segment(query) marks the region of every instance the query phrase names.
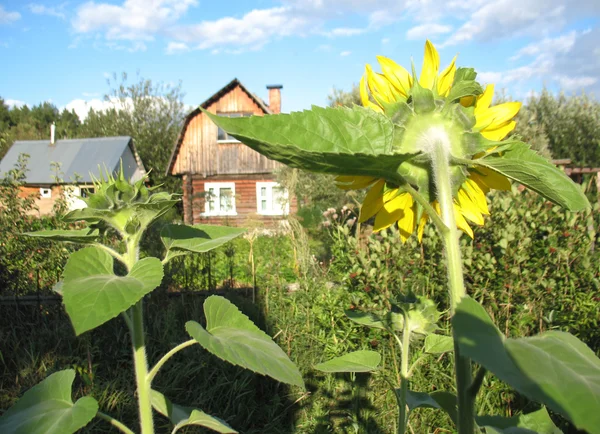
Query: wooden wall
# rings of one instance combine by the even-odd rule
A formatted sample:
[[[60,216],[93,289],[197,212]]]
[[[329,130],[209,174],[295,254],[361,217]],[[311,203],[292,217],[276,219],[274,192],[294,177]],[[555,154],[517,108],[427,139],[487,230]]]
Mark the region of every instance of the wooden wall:
[[[217,143],[218,128],[208,117],[199,111],[189,122],[185,131],[171,174],[176,175],[190,174],[203,176],[272,173],[275,169],[282,167],[280,163],[270,160],[241,143]],[[210,112],[215,113],[250,112],[256,115],[264,115],[263,111],[248,94],[238,85],[206,109]]]
[[[213,177],[207,179],[203,177],[185,175],[184,180],[184,194],[183,201],[185,223],[190,224],[204,223],[209,224],[221,224],[233,226],[247,226],[249,220],[261,221],[267,227],[276,227],[287,216],[273,216],[261,215],[257,213],[256,182],[265,181],[275,181],[274,176],[267,174],[260,175]],[[235,182],[235,201],[237,216],[203,216],[205,209],[204,195],[205,191],[205,182]],[[290,213],[295,212],[297,207],[295,197],[291,196]]]

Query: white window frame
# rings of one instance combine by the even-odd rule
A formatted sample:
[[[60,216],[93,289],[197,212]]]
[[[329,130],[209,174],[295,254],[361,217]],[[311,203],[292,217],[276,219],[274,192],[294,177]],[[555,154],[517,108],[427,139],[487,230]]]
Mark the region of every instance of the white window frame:
[[[287,189],[283,189],[279,183],[271,181],[267,182],[260,181],[262,182],[256,182],[257,212],[260,215],[283,216],[289,214],[289,195]],[[285,201],[285,206],[281,206],[281,204],[273,204],[273,188],[282,188]],[[262,200],[266,198],[267,204],[267,211],[262,211]],[[266,187],[266,197],[261,196],[261,190]]]
[[[205,212],[201,215],[206,216],[236,216],[237,214],[236,210],[235,191],[235,182],[205,182],[204,189],[206,194],[205,201]],[[222,188],[230,188],[232,191],[232,209],[228,211],[220,211],[220,189]],[[208,195],[211,187],[216,193],[212,199],[216,206],[214,211],[210,211],[210,201]],[[215,209],[218,207],[219,209]]]
[[[49,188],[40,187],[39,191],[40,193],[40,198],[52,198],[52,189],[51,187]]]

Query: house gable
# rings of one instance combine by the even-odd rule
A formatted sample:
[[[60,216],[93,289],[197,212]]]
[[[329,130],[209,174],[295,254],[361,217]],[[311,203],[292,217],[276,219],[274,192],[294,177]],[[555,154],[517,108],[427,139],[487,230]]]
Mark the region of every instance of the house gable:
[[[269,173],[280,167],[279,163],[266,158],[240,142],[219,142],[217,138],[218,132],[217,126],[198,108],[190,113],[186,118],[180,134],[174,148],[166,174],[175,175],[193,174],[205,177],[224,175],[231,175]],[[236,79],[235,79],[200,105],[203,108],[212,113],[224,114],[229,113],[239,113],[256,115],[260,116],[271,113],[266,104],[252,93]]]

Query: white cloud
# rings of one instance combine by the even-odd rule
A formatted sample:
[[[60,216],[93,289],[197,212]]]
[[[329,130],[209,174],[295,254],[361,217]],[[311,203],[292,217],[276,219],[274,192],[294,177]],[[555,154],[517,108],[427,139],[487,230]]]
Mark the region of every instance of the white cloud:
[[[497,39],[517,37],[527,35],[537,37],[542,37],[562,29],[567,23],[576,18],[586,18],[600,12],[600,3],[596,0],[581,0],[574,2],[566,0],[491,0],[481,4],[471,12],[469,17],[442,46],[455,45],[459,43],[474,40],[481,42]]]
[[[331,45],[327,44],[322,44],[316,47],[315,51],[324,52],[330,52],[333,48]]]
[[[187,12],[188,8],[197,4],[197,0],[127,0],[120,6],[90,1],[82,5],[78,8],[76,16],[72,22],[73,29],[78,33],[85,33],[104,32],[106,39],[113,40],[117,39],[132,40],[152,40],[155,33],[174,23]]]
[[[130,109],[132,106],[132,101],[130,98],[125,100],[123,102],[117,99],[106,100],[97,98],[92,98],[91,100],[75,99],[71,101],[59,110],[65,109],[68,111],[74,111],[83,122],[87,117],[91,108],[95,111],[103,112],[113,108],[118,109]]]
[[[389,43],[390,42],[390,38],[382,38],[381,40],[381,44],[383,44],[384,45]]]
[[[429,38],[433,36],[448,33],[452,31],[452,26],[433,23],[428,23],[426,24],[418,25],[408,30],[406,34],[406,38],[410,40],[415,40]]]
[[[570,51],[574,44],[577,36],[577,31],[572,31],[568,33],[554,38],[546,38],[528,45],[519,50],[516,55],[510,58],[510,60],[516,60],[522,57],[535,56],[540,54],[551,53],[553,54],[558,53],[565,53]]]
[[[519,50],[513,59],[518,59],[528,57],[533,58],[530,62],[524,65],[503,71],[487,71],[479,74],[478,79],[485,83],[495,83],[505,87],[534,80],[541,81],[548,85],[554,84],[567,92],[584,90],[594,93],[600,93],[600,49],[596,46],[600,36],[600,27],[590,31],[576,32],[569,32],[553,38],[545,38],[535,43],[530,44]]]
[[[250,47],[259,48],[273,38],[305,33],[311,26],[310,22],[304,17],[293,14],[289,7],[277,7],[268,9],[256,9],[247,13],[240,18],[226,17],[213,21],[205,21],[198,24],[178,27],[172,31],[174,37],[184,42],[195,45],[196,49],[207,49],[222,46]]]
[[[366,28],[353,28],[344,27],[340,28],[335,28],[329,31],[325,32],[325,35],[331,37],[343,37],[354,36],[362,34],[369,30]]]
[[[23,101],[14,99],[7,99],[3,102],[10,108],[21,107],[27,104]]]
[[[64,20],[66,17],[64,10],[66,3],[64,3],[56,7],[49,7],[44,5],[32,3],[28,5],[29,10],[34,14],[53,16]]]
[[[20,19],[21,15],[17,12],[10,12],[4,9],[4,6],[0,5],[0,25],[3,24],[9,24]]]
[[[340,51],[340,56],[343,57],[349,56],[352,52],[350,51],[342,51],[341,53]]]
[[[187,44],[180,42],[170,42],[167,47],[166,49],[166,53],[169,54],[174,54],[186,52],[190,50],[189,46]]]

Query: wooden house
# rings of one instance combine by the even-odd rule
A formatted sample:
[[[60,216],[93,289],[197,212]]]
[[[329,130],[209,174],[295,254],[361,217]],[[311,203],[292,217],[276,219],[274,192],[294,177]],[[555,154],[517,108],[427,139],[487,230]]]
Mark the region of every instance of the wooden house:
[[[134,146],[132,138],[127,136],[54,140],[54,129],[52,129],[50,140],[32,140],[16,141],[11,147],[0,163],[0,177],[6,175],[16,166],[20,155],[27,155],[27,162],[24,183],[20,190],[21,197],[33,196],[37,209],[36,213],[43,215],[52,213],[55,202],[60,197],[66,198],[68,209],[77,209],[86,207],[85,201],[81,200],[94,192],[93,178],[100,175],[100,170],[115,173],[122,167],[126,178],[133,182],[142,178],[146,172]]]
[[[290,202],[287,192],[276,183],[275,171],[282,165],[263,156],[221,130],[198,108],[187,116],[173,150],[166,174],[182,177],[184,219],[187,224],[201,223],[243,225],[249,218],[262,221],[268,226],[277,226],[295,206],[294,201]],[[235,117],[281,113],[281,85],[267,86],[270,100],[268,104],[251,92],[238,80],[234,79],[200,105],[204,110],[221,115]]]

